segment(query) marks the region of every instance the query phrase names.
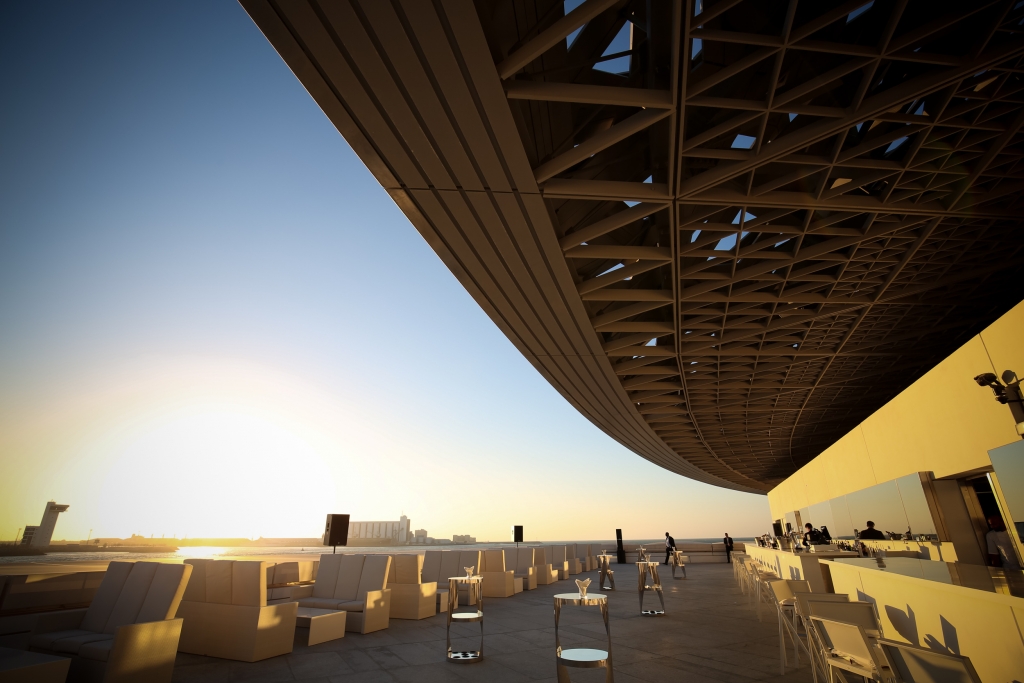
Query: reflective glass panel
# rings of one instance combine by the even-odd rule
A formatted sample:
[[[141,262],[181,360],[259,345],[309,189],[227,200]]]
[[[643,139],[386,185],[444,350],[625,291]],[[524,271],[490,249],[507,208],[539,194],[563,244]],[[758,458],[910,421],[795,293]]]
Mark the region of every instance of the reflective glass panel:
[[[835,524],[835,528],[830,527],[831,536],[836,539],[854,539],[853,526],[845,496],[840,496],[829,501],[833,519]]]
[[[920,475],[916,473],[899,478],[896,481],[910,528],[915,537],[920,535],[937,536],[933,518],[921,482]]]
[[[809,522],[819,529],[823,526],[828,528],[830,535],[834,536],[837,532],[830,503],[828,500],[809,506]]]
[[[1024,440],[989,451],[989,453],[1008,513],[1015,525],[1019,537],[1024,543]]]
[[[865,530],[867,520],[874,521],[876,530],[903,534],[907,531],[909,524],[895,480],[876,485],[850,494],[846,496],[854,529]]]

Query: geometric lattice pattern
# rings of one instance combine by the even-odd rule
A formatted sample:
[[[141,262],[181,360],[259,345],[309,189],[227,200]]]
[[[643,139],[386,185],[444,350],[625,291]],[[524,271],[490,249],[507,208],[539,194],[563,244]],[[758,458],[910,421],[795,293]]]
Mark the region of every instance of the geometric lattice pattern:
[[[246,10],[417,229],[520,351],[581,413],[632,450],[677,473],[745,491],[766,491],[826,448],[1024,296],[1024,201],[1024,1],[946,0],[451,0],[241,0]]]
[[[1024,187],[1024,5],[1017,3],[720,0],[716,2],[591,2],[564,16],[561,3],[510,2],[479,10],[512,105],[514,116],[587,311],[635,407],[663,440],[692,463],[727,480],[774,484],[808,461],[1022,297],[1020,194]]]

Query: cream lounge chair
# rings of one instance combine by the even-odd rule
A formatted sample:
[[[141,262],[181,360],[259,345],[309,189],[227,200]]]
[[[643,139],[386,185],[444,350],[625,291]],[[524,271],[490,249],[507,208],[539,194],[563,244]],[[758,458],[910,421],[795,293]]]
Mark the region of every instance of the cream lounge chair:
[[[833,670],[838,669],[858,675],[868,680],[880,683],[890,681],[893,677],[883,652],[873,645],[878,641],[871,637],[861,625],[826,619],[812,614],[811,623],[827,647],[821,651],[826,670],[827,681],[835,681]]]
[[[532,548],[522,547],[517,548],[508,548],[504,549],[506,567],[513,568],[515,578],[522,581],[522,590],[533,590],[537,588],[536,571],[534,565],[534,553]]]
[[[483,550],[481,556],[483,566],[478,573],[483,577],[483,597],[510,597],[522,590],[520,578],[520,591],[516,591],[516,578],[513,570],[506,569],[505,556],[501,549]]]
[[[192,566],[142,562],[111,562],[89,608],[48,613],[37,618],[29,644],[30,651],[72,658],[67,681],[89,681],[162,683],[171,681],[183,620],[175,617],[193,570]]]
[[[557,580],[567,580],[570,574],[569,567],[569,562],[567,559],[567,550],[565,545],[551,545],[546,547],[549,553],[547,557],[553,570],[557,572]]]
[[[423,582],[434,582],[436,586],[436,610],[439,612],[447,612],[448,608],[448,591],[449,585],[447,576],[443,579],[441,578],[442,562],[445,554],[441,551],[433,551],[429,550],[424,552],[424,561],[421,576]]]
[[[566,551],[566,557],[568,564],[569,575],[579,575],[583,570],[583,566],[578,556],[579,549],[583,547],[582,545],[573,544],[565,545]]]
[[[184,564],[193,566],[192,576],[177,614],[185,620],[178,649],[182,652],[248,662],[252,662],[292,652],[298,605],[294,601],[267,605],[266,562],[199,559],[186,559]]]
[[[537,585],[549,585],[558,579],[558,574],[548,559],[550,550],[543,546],[538,546],[533,548],[533,558]]]
[[[364,634],[387,628],[389,623],[391,592],[386,586],[392,558],[388,555],[334,554],[323,554],[321,558],[317,578],[308,597],[299,597],[298,606],[347,612],[346,631]]]
[[[982,683],[970,659],[966,657],[924,648],[900,642],[882,639],[877,642],[886,659],[895,683],[948,683],[953,680],[962,683]]]
[[[437,581],[424,582],[421,576],[425,557],[416,554],[393,555],[387,586],[391,591],[390,618],[417,620],[433,616],[437,613]]]

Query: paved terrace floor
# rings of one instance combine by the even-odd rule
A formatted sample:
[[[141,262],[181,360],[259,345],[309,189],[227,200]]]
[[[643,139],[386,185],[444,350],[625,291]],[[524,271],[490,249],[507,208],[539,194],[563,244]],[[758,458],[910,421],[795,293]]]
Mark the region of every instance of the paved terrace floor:
[[[304,635],[297,634],[294,653],[254,663],[243,663],[179,653],[173,680],[178,683],[208,683],[227,681],[275,682],[282,681],[365,683],[404,681],[422,683],[476,681],[487,683],[515,683],[533,681],[556,681],[552,595],[576,590],[571,579],[502,599],[484,599],[484,661],[470,665],[445,662],[446,619],[443,614],[419,621],[391,620],[389,629],[366,635],[347,633],[343,639],[308,647],[299,642]],[[609,593],[615,683],[651,682],[740,683],[779,681],[802,683],[812,681],[808,665],[779,677],[777,622],[766,610],[763,624],[735,584],[730,564],[706,564],[687,566],[689,579],[672,581],[668,567],[661,567],[666,601],[665,617],[639,617],[635,565],[615,565],[617,590]],[[559,630],[563,646],[604,648],[604,628],[597,608],[563,608]],[[569,670],[573,683],[603,682],[603,670]],[[477,624],[452,625],[463,634],[479,633]],[[455,648],[473,648],[472,638],[452,642]],[[657,602],[655,594],[645,596],[645,608]],[[592,578],[591,593],[596,587],[597,571],[584,574]]]

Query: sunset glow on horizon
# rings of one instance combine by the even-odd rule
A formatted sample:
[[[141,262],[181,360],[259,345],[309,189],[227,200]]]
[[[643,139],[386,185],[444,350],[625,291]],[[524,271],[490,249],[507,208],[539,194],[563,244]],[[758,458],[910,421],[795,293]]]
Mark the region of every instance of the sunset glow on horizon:
[[[98,537],[317,537],[328,513],[351,513],[353,520],[395,520],[402,514],[437,538],[469,533],[481,540],[507,540],[511,524],[524,524],[529,540],[608,539],[620,527],[629,538],[744,536],[770,530],[767,499],[696,483],[646,462],[599,431],[548,384],[473,301],[358,159],[236,2],[165,6],[69,7],[57,14],[32,5],[6,8],[0,26],[0,78],[5,89],[0,224],[0,540],[13,540],[19,529],[36,524],[47,499],[71,505],[58,521],[54,539]]]

